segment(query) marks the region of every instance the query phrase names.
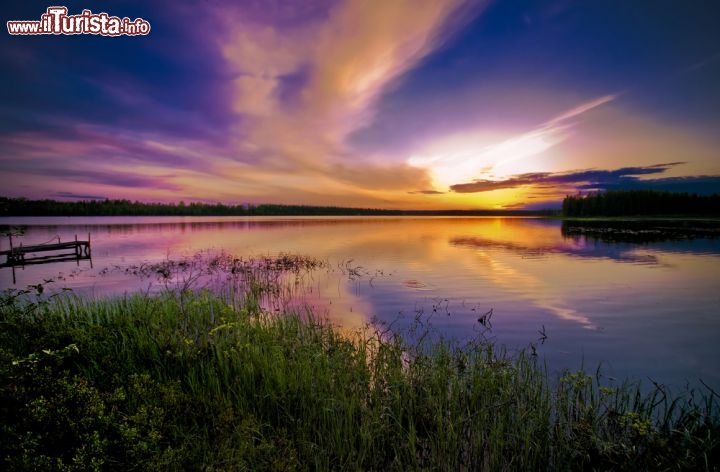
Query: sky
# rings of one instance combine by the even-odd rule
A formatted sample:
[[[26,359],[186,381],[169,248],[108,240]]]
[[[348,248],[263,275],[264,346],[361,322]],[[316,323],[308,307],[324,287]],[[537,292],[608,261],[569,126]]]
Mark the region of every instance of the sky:
[[[90,1],[63,2],[71,16],[86,10],[132,20],[142,18],[152,26],[147,35],[109,37],[91,34],[26,36],[3,32],[0,44],[0,196],[68,200],[117,198],[153,202],[274,203],[410,209],[533,209],[557,207],[564,196],[607,190],[647,188],[708,194],[720,191],[720,2],[713,0],[239,0]],[[2,6],[2,21],[39,20],[51,4],[30,0]]]

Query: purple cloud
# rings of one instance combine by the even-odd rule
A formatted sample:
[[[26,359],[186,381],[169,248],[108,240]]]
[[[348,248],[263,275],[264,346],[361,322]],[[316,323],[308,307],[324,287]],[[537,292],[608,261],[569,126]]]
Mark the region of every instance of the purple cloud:
[[[503,180],[491,180],[479,179],[472,182],[452,185],[451,190],[457,193],[477,193],[528,186],[532,186],[540,188],[557,187],[573,187],[577,189],[590,189],[601,190],[625,188],[639,188],[649,186],[661,186],[679,178],[640,180],[637,176],[660,174],[675,166],[683,164],[685,162],[671,162],[649,166],[635,167],[627,167],[611,170],[602,170],[592,169],[569,172],[556,173],[546,172],[520,174]],[[692,182],[685,177],[681,182],[688,183]]]
[[[173,137],[221,140],[237,120],[227,100],[230,86],[224,60],[215,43],[222,28],[211,28],[216,12],[208,6],[202,9],[173,4],[173,8],[164,8],[161,2],[123,3],[112,6],[110,14],[132,18],[143,17],[152,23],[152,34],[144,37],[107,39],[100,37],[85,36],[72,38],[8,36],[0,54],[0,65],[5,72],[0,80],[0,100],[4,109],[12,111],[13,120],[0,120],[0,134],[34,129],[40,131],[55,127],[71,130],[76,124],[86,123],[134,131],[152,131]],[[46,7],[14,4],[4,13],[7,19],[39,19]],[[69,6],[71,15],[77,7]]]
[[[51,197],[63,199],[78,200],[104,200],[108,197],[94,195],[80,194],[72,192],[57,192],[51,195],[53,196]]]
[[[65,182],[69,183],[96,184],[123,187],[131,189],[159,189],[173,191],[182,191],[183,187],[172,183],[167,180],[173,177],[169,175],[159,176],[150,176],[134,173],[105,170],[73,169],[69,168],[53,167],[45,165],[41,166],[27,166],[21,170],[26,175],[48,177],[55,179],[61,179]]]

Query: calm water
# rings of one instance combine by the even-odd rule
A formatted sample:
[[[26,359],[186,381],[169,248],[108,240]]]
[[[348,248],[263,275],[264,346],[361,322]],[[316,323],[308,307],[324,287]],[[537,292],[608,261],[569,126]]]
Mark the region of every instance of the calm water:
[[[24,218],[0,219],[0,225],[28,225],[20,239],[25,245],[43,243],[60,236],[63,241],[92,236],[93,266],[87,261],[30,266],[16,270],[17,284],[13,286],[11,269],[0,269],[0,288],[22,287],[60,276],[52,285],[98,296],[144,289],[156,282],[105,269],[192,255],[207,250],[242,257],[291,253],[312,256],[328,262],[328,268],[312,276],[302,301],[343,327],[358,327],[373,319],[406,330],[418,317],[445,336],[460,339],[479,335],[478,317],[492,309],[492,329],[484,334],[513,350],[527,347],[532,343],[552,371],[583,366],[593,370],[601,363],[605,377],[638,379],[649,384],[648,378],[676,387],[702,379],[716,389],[720,388],[720,239],[697,239],[640,244],[603,242],[562,236],[560,221],[513,218],[356,218],[179,218],[137,217],[129,218]],[[346,268],[357,268],[362,277],[349,277]],[[8,240],[1,240],[0,250],[8,248]],[[540,341],[543,329],[548,339]]]

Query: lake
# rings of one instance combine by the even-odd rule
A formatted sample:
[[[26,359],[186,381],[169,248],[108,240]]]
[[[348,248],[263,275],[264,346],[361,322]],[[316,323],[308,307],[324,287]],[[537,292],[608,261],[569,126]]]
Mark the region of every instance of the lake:
[[[233,257],[272,256],[282,253],[310,256],[326,262],[325,268],[307,276],[293,306],[306,305],[341,328],[359,328],[371,320],[407,334],[419,322],[436,336],[462,340],[483,335],[512,350],[534,349],[552,373],[583,366],[594,373],[597,366],[609,384],[627,378],[651,385],[651,380],[676,388],[698,384],[698,378],[720,391],[720,237],[695,237],[673,240],[616,241],[563,231],[561,221],[538,218],[448,217],[127,217],[49,218],[0,218],[0,225],[24,225],[24,234],[13,239],[26,245],[91,236],[93,260],[29,266],[15,269],[17,282],[13,284],[11,268],[0,269],[0,290],[42,283],[51,291],[69,287],[78,293],[97,297],[163,288],[158,279],[139,277],[122,268],[205,253],[224,253]],[[2,237],[0,250],[8,249],[8,238]]]

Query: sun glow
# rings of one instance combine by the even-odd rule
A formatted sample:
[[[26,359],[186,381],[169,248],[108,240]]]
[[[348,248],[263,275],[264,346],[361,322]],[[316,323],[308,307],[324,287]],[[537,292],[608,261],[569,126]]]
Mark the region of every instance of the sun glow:
[[[509,138],[488,141],[487,137],[467,136],[444,139],[429,146],[427,151],[413,155],[406,161],[409,165],[429,170],[435,186],[440,189],[446,189],[455,184],[464,183],[480,178],[492,180],[526,172],[544,171],[547,166],[543,153],[563,140],[562,128],[543,128]]]
[[[420,152],[407,159],[408,164],[429,171],[434,185],[438,190],[448,190],[452,185],[469,183],[478,180],[501,180],[521,174],[553,171],[553,165],[546,151],[555,147],[567,139],[576,120],[579,116],[616,99],[618,95],[608,95],[583,103],[553,118],[526,132],[509,136],[493,136],[477,132],[454,135],[433,142]]]
[[[540,170],[538,167],[538,161],[526,162],[525,159],[543,154],[547,150],[559,143],[564,139],[560,128],[544,129],[525,134],[508,140],[492,147],[486,153],[496,161],[493,167],[493,174],[498,177],[527,172],[522,168],[529,167],[536,172]]]

